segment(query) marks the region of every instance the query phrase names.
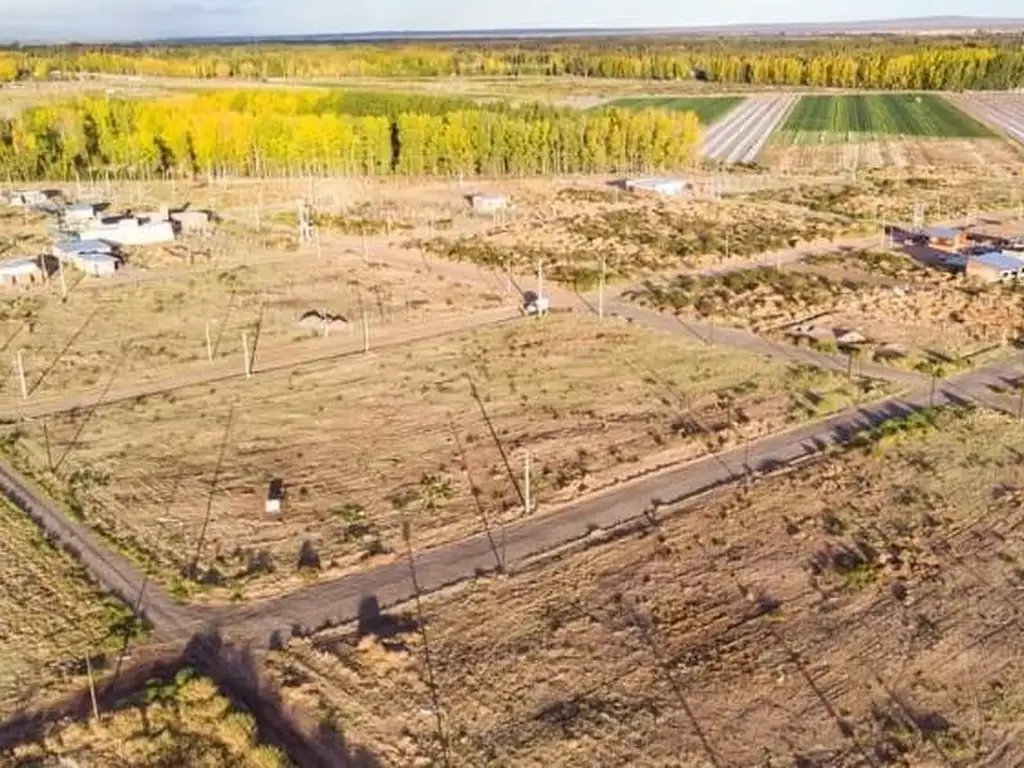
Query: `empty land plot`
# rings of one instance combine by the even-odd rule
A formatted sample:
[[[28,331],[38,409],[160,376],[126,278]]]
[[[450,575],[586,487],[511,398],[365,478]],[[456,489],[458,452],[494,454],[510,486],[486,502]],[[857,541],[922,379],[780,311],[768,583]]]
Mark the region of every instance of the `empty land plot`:
[[[910,172],[895,172],[892,168],[860,172],[855,179],[814,183],[803,182],[784,187],[739,193],[735,199],[761,203],[776,203],[789,207],[793,216],[798,219],[806,216],[806,212],[840,217],[842,226],[851,231],[871,229],[881,235],[883,222],[909,225],[913,220],[916,205],[923,205],[926,220],[932,222],[969,219],[984,211],[1015,211],[1024,196],[1024,181],[1018,173],[1019,166],[987,166],[984,175],[974,171],[952,172],[948,170],[916,167]]]
[[[779,140],[791,143],[842,143],[861,140],[871,136],[892,136],[942,138],[992,138],[992,131],[942,98],[932,94],[869,94],[871,95],[804,96],[790,113],[781,129]]]
[[[649,97],[634,97],[617,99],[603,106],[631,109],[665,109],[673,111],[695,112],[703,125],[710,125],[726,115],[735,108],[743,101],[743,97],[664,97],[653,96]]]
[[[700,278],[683,275],[669,282],[649,282],[628,295],[636,302],[684,316],[707,318],[821,346],[825,351],[836,351],[846,333],[854,332],[864,338],[852,345],[859,353],[913,365],[932,355],[955,361],[1011,338],[1018,338],[1024,330],[1021,323],[1024,295],[1014,286],[969,284],[921,265],[905,254],[862,251],[811,256],[803,262],[776,269],[751,269],[722,276]]]
[[[54,547],[31,520],[5,500],[0,503],[0,634],[4,644],[4,660],[0,667],[0,713],[7,715],[40,703],[45,699],[86,683],[86,658],[90,657],[95,671],[113,665],[124,643],[135,638],[142,628],[122,604],[100,592],[82,568],[70,556]]]
[[[769,202],[706,201],[689,199],[666,200],[644,196],[618,195],[600,204],[580,206],[573,201],[537,206],[527,214],[478,234],[414,240],[407,245],[418,247],[443,258],[473,263],[502,271],[510,269],[517,274],[534,274],[538,263],[543,264],[545,277],[584,289],[595,286],[600,275],[602,254],[606,259],[609,279],[636,279],[655,272],[720,264],[730,259],[750,257],[803,244],[827,242],[850,227],[850,222],[828,212],[798,211]]]
[[[859,767],[876,759],[910,765],[1018,764],[1024,756],[1013,735],[1024,712],[1024,642],[1015,628],[1024,544],[1012,532],[1023,522],[1018,448],[1024,441],[1022,426],[992,413],[941,413],[887,424],[859,447],[744,489],[723,492],[639,534],[502,579],[483,580],[423,603],[431,667],[428,673],[416,614],[411,609],[353,629],[336,628],[290,644],[270,657],[271,670],[285,688],[285,698],[328,713],[338,727],[394,765],[443,760],[433,702],[440,707],[441,731],[455,765],[667,766],[793,764]]]
[[[5,755],[0,752],[0,762],[6,757],[15,765],[129,766],[179,765],[184,766],[282,768],[291,764],[279,749],[259,744],[256,735],[256,723],[250,715],[235,708],[213,682],[185,668],[169,680],[151,680],[136,694],[116,703],[112,709],[103,708],[100,718],[86,723],[69,720],[52,724],[38,740],[16,746]]]
[[[362,256],[300,252],[236,252],[207,264],[205,259],[162,278],[138,280],[108,278],[109,282],[88,278],[71,291],[67,303],[61,303],[59,286],[27,293],[7,292],[0,300],[0,348],[11,357],[20,350],[31,400],[141,380],[163,380],[176,369],[195,372],[208,365],[207,331],[214,362],[235,358],[241,371],[245,332],[258,368],[261,355],[287,349],[312,349],[314,345],[345,338],[360,342],[364,314],[372,337],[433,320],[442,320],[498,306],[505,298],[424,272],[364,262]],[[20,383],[10,367],[0,388],[0,402],[12,407],[20,397]],[[324,340],[324,323],[302,317],[311,311],[335,315]]]
[[[10,446],[8,453],[91,525],[182,591],[190,587],[175,580],[199,556],[199,575],[214,597],[266,595],[322,571],[336,574],[401,548],[401,521],[406,514],[423,546],[432,546],[484,530],[482,515],[494,526],[523,516],[519,490],[525,450],[533,456],[533,497],[544,509],[587,493],[846,406],[871,394],[844,376],[780,364],[740,352],[680,342],[676,337],[570,314],[529,321],[334,364],[308,366],[132,402],[49,420],[45,438],[39,428]],[[286,511],[279,521],[263,511],[269,482],[277,477],[286,484]],[[62,460],[59,479],[47,471],[46,436],[52,456]]]

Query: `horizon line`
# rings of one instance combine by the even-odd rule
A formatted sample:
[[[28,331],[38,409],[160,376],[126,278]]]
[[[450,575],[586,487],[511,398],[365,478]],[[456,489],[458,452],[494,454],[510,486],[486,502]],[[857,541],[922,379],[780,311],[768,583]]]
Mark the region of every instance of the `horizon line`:
[[[797,30],[834,30],[833,34],[842,32],[844,28],[860,28],[861,32],[882,32],[887,30],[871,30],[872,25],[946,24],[946,31],[962,31],[967,28],[989,25],[1024,26],[1024,16],[998,17],[954,15],[900,17],[830,21],[728,22],[716,24],[621,27],[617,26],[557,26],[425,29],[420,28],[406,29],[366,30],[353,32],[261,33],[247,34],[219,33],[137,38],[100,37],[83,39],[53,37],[26,39],[14,37],[0,40],[0,47],[26,46],[124,45],[179,44],[193,42],[237,42],[325,40],[340,41],[422,39],[449,39],[489,37],[496,39],[563,36],[589,36],[630,34],[669,35],[676,33],[726,33],[730,31]]]

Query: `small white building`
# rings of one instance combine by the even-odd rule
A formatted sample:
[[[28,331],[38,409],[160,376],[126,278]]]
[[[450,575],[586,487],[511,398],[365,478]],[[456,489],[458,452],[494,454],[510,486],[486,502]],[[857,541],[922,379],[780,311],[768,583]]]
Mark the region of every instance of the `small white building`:
[[[213,218],[209,211],[188,210],[174,211],[169,214],[170,220],[178,225],[182,232],[194,232],[201,231],[209,227]]]
[[[42,205],[48,202],[55,194],[46,190],[41,190],[33,189],[31,190],[15,190],[7,193],[6,199],[9,206],[24,207]]]
[[[108,243],[98,240],[71,239],[59,241],[53,245],[52,252],[55,257],[63,261],[73,260],[79,255],[88,253],[113,254],[113,247]]]
[[[45,279],[45,273],[38,259],[28,258],[21,258],[0,263],[0,283],[11,286],[35,284]]]
[[[496,194],[475,194],[470,197],[471,207],[475,213],[486,214],[492,214],[498,211],[506,210],[509,206],[509,200],[507,196]]]
[[[88,275],[96,277],[106,277],[115,275],[120,268],[122,262],[117,257],[111,254],[95,253],[85,253],[80,255],[72,262],[82,271]]]
[[[75,203],[65,207],[63,214],[64,221],[68,223],[78,223],[87,222],[95,219],[100,206],[90,203]]]
[[[641,179],[627,179],[624,183],[626,190],[631,191],[651,192],[667,196],[680,196],[690,189],[690,184],[686,180],[680,179],[658,178],[643,178]]]
[[[170,221],[144,221],[134,216],[117,220],[112,223],[101,223],[82,230],[80,236],[82,240],[100,240],[121,245],[150,245],[173,242],[174,238],[174,230]]]

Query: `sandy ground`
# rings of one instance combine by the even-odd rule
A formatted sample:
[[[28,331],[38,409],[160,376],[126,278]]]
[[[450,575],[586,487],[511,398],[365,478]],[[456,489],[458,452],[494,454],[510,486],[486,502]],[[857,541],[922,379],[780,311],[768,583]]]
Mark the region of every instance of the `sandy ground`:
[[[958,418],[942,415],[939,430],[853,451],[695,506],[636,536],[502,579],[478,582],[451,596],[427,600],[419,617],[413,605],[375,620],[372,614],[355,630],[331,630],[291,644],[270,663],[288,698],[325,711],[352,738],[378,751],[385,765],[426,765],[448,753],[452,765],[809,765],[848,766],[892,762],[909,765],[1017,764],[1024,757],[1018,745],[1024,701],[1015,600],[1024,552],[1012,533],[1020,524],[1019,426],[988,413]]]
[[[511,521],[521,516],[524,450],[532,454],[532,500],[547,506],[846,405],[863,395],[840,375],[779,365],[741,352],[680,342],[677,338],[616,323],[598,326],[592,317],[552,316],[541,323],[525,321],[353,359],[269,372],[249,382],[243,378],[48,419],[45,435],[39,422],[22,443],[33,467],[47,477],[46,439],[63,485],[78,477],[77,494],[92,525],[156,567],[165,581],[190,564],[203,541],[199,564],[224,577],[226,587],[210,594],[255,596],[294,587],[304,576],[296,571],[300,547],[307,540],[328,576],[356,567],[369,556],[399,549],[402,515],[410,515],[425,545],[449,541],[480,529],[480,514]],[[287,510],[282,521],[266,517],[263,507],[268,482],[277,476],[287,484]]]

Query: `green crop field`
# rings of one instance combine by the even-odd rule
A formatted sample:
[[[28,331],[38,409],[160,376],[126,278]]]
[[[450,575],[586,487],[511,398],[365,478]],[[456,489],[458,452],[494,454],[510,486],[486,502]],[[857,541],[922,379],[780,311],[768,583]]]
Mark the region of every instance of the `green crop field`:
[[[874,137],[954,138],[990,138],[994,135],[988,128],[962,112],[945,99],[931,94],[870,94],[872,95],[805,96],[798,102],[781,129],[781,140],[790,144],[844,143]]]
[[[743,97],[634,97],[618,99],[604,106],[632,109],[666,109],[674,111],[691,111],[696,113],[702,125],[712,124],[732,110],[743,101]]]

